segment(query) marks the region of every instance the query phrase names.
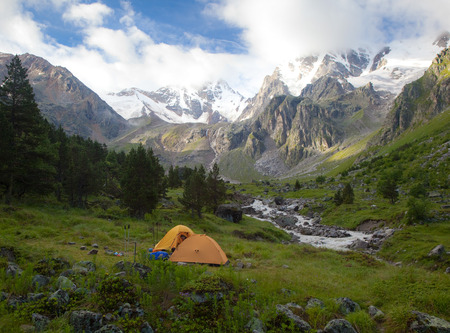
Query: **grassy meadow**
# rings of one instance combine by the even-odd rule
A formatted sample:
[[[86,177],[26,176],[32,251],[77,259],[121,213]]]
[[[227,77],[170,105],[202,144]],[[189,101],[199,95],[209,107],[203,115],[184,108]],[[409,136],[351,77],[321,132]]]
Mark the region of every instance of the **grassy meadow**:
[[[116,272],[114,265],[121,260],[134,262],[134,241],[137,249],[136,261],[152,267],[152,273],[143,280],[133,273],[125,277],[135,284],[134,296],[146,313],[145,318],[156,331],[207,332],[221,332],[246,331],[245,326],[251,317],[257,315],[265,324],[269,332],[279,332],[280,322],[275,310],[276,304],[296,303],[304,307],[310,297],[320,298],[327,306],[323,309],[308,309],[298,314],[310,323],[314,330],[323,329],[328,321],[335,318],[346,318],[361,332],[375,332],[383,328],[386,332],[405,332],[412,310],[422,311],[445,319],[450,319],[450,276],[441,270],[434,270],[432,261],[422,262],[432,244],[443,243],[448,249],[448,225],[418,226],[398,233],[380,254],[386,261],[356,252],[340,252],[303,245],[289,243],[290,236],[268,223],[246,217],[237,225],[207,213],[202,219],[193,218],[176,205],[169,209],[159,208],[143,220],[130,219],[119,208],[79,210],[65,207],[51,200],[0,206],[0,247],[13,249],[18,264],[24,271],[21,277],[11,278],[2,271],[0,277],[0,290],[15,295],[24,295],[35,291],[30,282],[40,259],[63,258],[71,264],[85,260],[94,261],[98,270],[76,280],[77,287],[98,288]],[[170,262],[148,261],[146,250],[162,237],[166,231],[178,224],[188,225],[197,233],[206,233],[218,242],[229,258],[231,265],[224,267],[212,267],[201,265],[179,266]],[[216,304],[206,312],[202,312],[191,303],[181,300],[179,294],[186,290],[200,292],[215,290],[214,278],[227,282],[230,291],[223,303]],[[28,303],[12,311],[3,300],[0,304],[0,332],[18,332],[24,324],[30,323],[31,313],[37,309]],[[97,294],[89,294],[70,303],[70,309],[86,309],[101,311],[103,303]],[[345,316],[340,314],[334,300],[339,297],[348,297],[361,305],[362,310]],[[70,332],[68,312],[52,318],[48,332]],[[113,251],[124,251],[124,225],[130,225],[130,242],[124,257],[105,254],[104,246]],[[383,320],[375,321],[366,313],[369,305],[375,305],[385,313]],[[131,320],[115,322],[125,331],[133,332],[139,323]],[[174,319],[168,310],[175,305],[187,314]],[[400,259],[411,264],[397,267],[387,262]],[[419,236],[425,231],[420,228],[437,229],[424,239]],[[97,255],[87,255],[95,242],[100,249]],[[6,258],[0,257],[0,266],[6,268]],[[173,198],[181,194],[179,190],[168,193]],[[285,332],[292,331],[288,324],[283,323]],[[235,268],[238,262],[245,264],[243,269]],[[86,246],[88,250],[80,250],[80,246]],[[401,252],[409,246],[411,251]],[[209,321],[215,318],[214,325]]]

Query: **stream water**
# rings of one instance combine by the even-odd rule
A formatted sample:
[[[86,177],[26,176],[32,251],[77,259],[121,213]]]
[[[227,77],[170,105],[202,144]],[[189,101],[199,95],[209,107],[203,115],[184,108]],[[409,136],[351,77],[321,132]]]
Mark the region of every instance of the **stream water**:
[[[378,231],[374,232],[368,231],[363,232],[347,230],[333,226],[327,226],[320,224],[320,219],[309,218],[298,214],[295,209],[296,204],[292,203],[285,205],[272,205],[259,200],[254,200],[252,204],[243,208],[247,215],[257,219],[270,222],[277,227],[285,231],[294,236],[294,240],[300,243],[306,243],[316,247],[322,247],[337,250],[349,250],[349,247],[355,244],[363,244],[363,248],[370,248],[371,244],[378,243],[388,235],[390,236],[393,232],[391,229],[383,229],[382,232]],[[287,218],[289,223],[279,223]]]

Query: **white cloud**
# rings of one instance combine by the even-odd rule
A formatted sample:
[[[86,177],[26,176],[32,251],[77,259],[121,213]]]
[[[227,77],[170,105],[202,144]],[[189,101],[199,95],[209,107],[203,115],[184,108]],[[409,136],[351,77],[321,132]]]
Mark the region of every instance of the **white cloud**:
[[[109,7],[101,3],[97,3],[87,4],[75,4],[71,5],[67,11],[62,16],[64,20],[68,21],[80,26],[99,26],[103,24],[105,17],[112,14],[113,10]]]
[[[55,65],[65,66],[83,82],[98,93],[114,91],[133,86],[148,90],[154,90],[166,85],[198,86],[208,80],[225,79],[234,88],[250,97],[259,89],[265,75],[271,74],[275,66],[285,59],[292,59],[306,52],[378,42],[383,42],[388,38],[412,37],[450,29],[447,15],[450,11],[450,0],[431,0],[423,1],[401,0],[224,0],[218,3],[205,4],[205,12],[242,30],[242,44],[247,47],[247,52],[240,54],[228,54],[221,43],[188,32],[185,36],[193,46],[188,47],[155,42],[151,32],[140,30],[138,21],[142,23],[142,13],[136,13],[130,1],[121,1],[121,8],[115,10],[100,2],[85,4],[75,0],[42,0],[41,6],[52,6],[52,10],[59,13],[67,23],[72,23],[74,32],[82,36],[83,43],[72,47],[58,43],[44,33],[46,27],[34,19],[27,5],[36,5],[38,0],[1,0],[0,5],[0,51],[12,53],[32,53],[45,58]],[[114,29],[105,25],[106,19],[114,15],[118,18]],[[214,54],[206,50],[215,50]]]

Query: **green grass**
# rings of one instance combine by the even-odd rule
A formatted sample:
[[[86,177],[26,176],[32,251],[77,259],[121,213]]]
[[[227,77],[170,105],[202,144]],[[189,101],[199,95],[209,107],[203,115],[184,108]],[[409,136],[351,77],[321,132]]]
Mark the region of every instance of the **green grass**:
[[[240,181],[246,181],[262,179],[266,178],[259,173],[255,170],[254,165],[255,161],[250,157],[248,155],[244,154],[241,148],[238,148],[223,154],[219,163],[221,173],[232,179]]]

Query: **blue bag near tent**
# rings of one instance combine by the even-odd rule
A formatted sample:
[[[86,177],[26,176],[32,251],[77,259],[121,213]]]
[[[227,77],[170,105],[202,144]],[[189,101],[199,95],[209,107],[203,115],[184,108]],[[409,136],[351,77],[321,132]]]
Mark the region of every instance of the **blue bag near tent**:
[[[151,248],[149,248],[149,258],[155,260],[166,260],[170,257],[168,253],[164,251],[160,251],[152,252],[154,250]]]

